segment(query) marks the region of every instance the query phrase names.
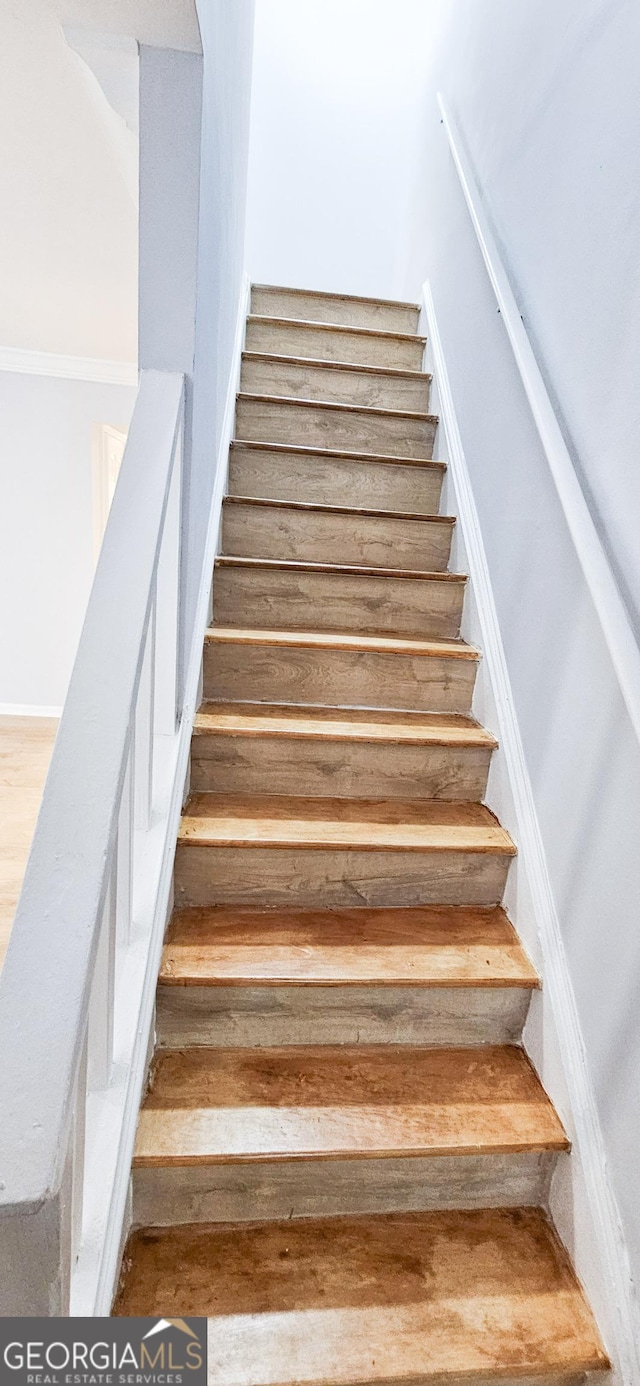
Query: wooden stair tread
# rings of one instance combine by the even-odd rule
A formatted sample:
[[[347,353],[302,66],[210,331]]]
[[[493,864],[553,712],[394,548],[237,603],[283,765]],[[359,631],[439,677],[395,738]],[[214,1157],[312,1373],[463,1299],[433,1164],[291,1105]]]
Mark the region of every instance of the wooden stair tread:
[[[237,643],[279,646],[291,645],[304,648],[339,649],[360,652],[380,652],[416,657],[437,658],[448,657],[466,660],[478,661],[480,657],[479,651],[460,639],[419,639],[357,634],[346,632],[305,631],[301,630],[287,631],[243,627],[213,626],[206,631],[205,641],[209,643]]]
[[[243,1225],[195,1225],[133,1232],[125,1252],[126,1278],[113,1313],[120,1315],[208,1315],[211,1371],[219,1386],[445,1386],[505,1380],[573,1381],[587,1370],[606,1371],[609,1363],[592,1316],[564,1250],[542,1211],[533,1209],[483,1210],[304,1219]]]
[[[341,564],[311,562],[307,561],[248,557],[229,555],[217,555],[215,562],[215,568],[235,568],[255,571],[261,569],[306,573],[320,573],[344,576],[386,578],[464,585],[468,580],[467,575],[445,571],[427,571]]]
[[[403,409],[398,410],[387,407],[348,403],[326,400],[313,400],[292,396],[265,394],[240,390],[237,395],[237,401],[251,401],[290,407],[328,410],[343,414],[363,414],[367,417],[378,416],[419,420],[437,425],[439,418],[428,411],[419,411]]]
[[[277,510],[291,510],[304,513],[310,512],[332,515],[347,515],[359,518],[374,518],[395,521],[416,521],[420,523],[455,526],[457,517],[441,514],[395,511],[303,502],[299,501],[237,495],[227,495],[222,503],[226,506],[233,506],[267,508]]]
[[[156,1060],[152,1085],[141,1109],[134,1161],[137,1166],[170,1163],[215,1163],[219,1161],[433,1156],[498,1153],[535,1149],[566,1150],[570,1144],[552,1105],[522,1049],[513,1046],[452,1049],[383,1045],[323,1045],[268,1049],[228,1049],[199,1047],[161,1052]]]
[[[269,361],[319,370],[326,369],[403,379],[431,381],[432,377],[430,373],[419,370],[389,366],[370,365],[315,357],[307,357],[290,354],[250,349],[242,351],[242,361]]]
[[[538,987],[538,977],[503,910],[456,907],[320,910],[258,910],[249,908],[216,906],[187,908],[174,912],[164,947],[159,979],[161,985],[373,985],[443,987]]]
[[[252,283],[251,287],[252,291],[265,291],[269,293],[283,293],[297,297],[310,297],[332,301],[339,300],[346,303],[363,304],[394,308],[409,308],[420,314],[420,304],[410,301],[383,298],[367,295],[358,295],[315,289],[309,289],[284,285]]]
[[[227,735],[258,736],[266,735],[291,738],[369,742],[382,742],[390,744],[431,745],[464,747],[477,746],[495,748],[497,744],[495,737],[472,719],[462,715],[365,711],[273,705],[257,703],[249,704],[205,702],[195,716],[193,730],[195,738],[212,733],[223,733]]]
[[[446,463],[436,459],[368,453],[332,448],[327,449],[316,446],[234,438],[231,443],[231,449],[238,449],[283,454],[299,454],[320,460],[325,459],[341,459],[354,462],[387,464],[423,468],[446,472]]]
[[[488,808],[476,803],[438,800],[397,800],[308,798],[295,796],[199,793],[192,796],[185,807],[178,834],[178,842],[198,846],[264,846],[309,847],[321,849],[356,847],[400,851],[409,850],[489,853],[514,856],[516,850],[511,838]]]
[[[316,320],[310,319],[300,319],[251,313],[247,317],[248,324],[258,323],[274,327],[283,326],[298,329],[308,328],[317,331],[320,327],[324,331],[329,332],[355,334],[364,338],[379,338],[426,344],[427,338],[413,333],[394,331],[381,328],[370,328],[354,325],[331,323],[320,323]]]

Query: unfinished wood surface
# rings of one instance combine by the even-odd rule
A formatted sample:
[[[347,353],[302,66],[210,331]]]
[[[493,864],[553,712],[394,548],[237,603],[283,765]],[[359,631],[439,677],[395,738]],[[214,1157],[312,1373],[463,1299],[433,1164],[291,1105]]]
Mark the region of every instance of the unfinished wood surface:
[[[248,317],[246,333],[246,349],[251,351],[293,355],[299,357],[402,369],[421,370],[426,339],[411,333],[395,333],[366,328],[355,328],[342,325],[324,325],[300,320],[252,315]]]
[[[114,1310],[116,1314],[208,1315],[211,1368],[218,1386],[314,1386],[325,1381],[333,1386],[467,1386],[476,1380],[488,1383],[566,1383],[588,1370],[605,1370],[609,1364],[594,1321],[565,1252],[543,1213],[535,1209],[458,1211],[258,1223],[252,1225],[194,1226],[134,1232],[125,1251],[126,1275]]]
[[[331,639],[316,633],[250,631],[220,627],[206,632],[204,656],[204,695],[210,699],[250,701],[261,698],[267,701],[336,708],[378,708],[452,712],[466,714],[470,710],[478,657],[473,651],[470,658],[458,658],[459,651],[469,652],[469,647],[461,643],[388,641],[336,635]]]
[[[134,1158],[134,1165],[209,1163],[263,1159],[282,1160],[505,1153],[529,1149],[566,1150],[570,1144],[552,1105],[523,1051],[514,1046],[451,1049],[385,1045],[323,1045],[267,1049],[195,1048],[162,1052],[156,1056],[151,1087],[141,1109]]]
[[[444,469],[440,462],[417,462],[413,459],[377,458],[310,448],[235,441],[231,446],[229,464],[229,494],[314,503],[378,509],[423,515],[438,512]]]
[[[512,856],[516,850],[511,838],[488,808],[481,804],[423,800],[349,799],[308,798],[300,796],[209,794],[194,794],[188,801],[180,824],[178,842],[197,846],[206,845],[308,846],[323,850],[344,847],[437,852],[459,851]]]
[[[176,856],[175,883],[177,905],[242,904],[266,907],[338,908],[356,906],[415,906],[437,904],[493,906],[502,901],[510,859],[507,855],[456,850],[438,852],[361,849],[347,845],[339,849],[258,847],[230,847],[179,842]]]
[[[334,797],[370,796],[383,795],[388,798],[436,798],[467,801],[483,799],[492,750],[485,747],[452,743],[449,747],[425,741],[420,745],[358,741],[348,743],[341,739],[288,737],[266,733],[259,736],[210,732],[193,736],[191,763],[191,791],[295,795],[302,787],[306,795]]]
[[[233,909],[221,908],[177,910],[172,917],[163,951],[160,978],[162,987],[237,985],[374,985],[469,988],[537,987],[538,977],[504,911],[452,908],[373,910],[364,908],[314,911]]]
[[[379,514],[332,506],[317,507],[307,504],[258,500],[231,496],[226,498],[223,508],[222,553],[260,558],[408,569],[433,572],[447,570],[455,520],[445,516],[418,517],[405,515],[396,517],[388,512]]]
[[[4,959],[20,891],[58,724],[58,719],[35,717],[18,717],[2,715],[0,719],[0,968]]]
[[[444,747],[471,747],[493,749],[498,745],[494,735],[470,717],[451,714],[423,713],[303,707],[264,703],[204,702],[195,716],[193,728],[195,738],[208,737],[213,733],[259,737],[265,734],[293,739],[326,741],[333,740],[350,743],[378,743],[422,746],[426,744]],[[202,745],[201,755],[206,755],[206,745]]]
[[[265,285],[253,285],[251,292],[251,314],[289,318],[406,333],[416,333],[420,309],[418,305],[387,300]]]
[[[331,401],[352,405],[398,410],[414,410],[428,412],[431,377],[419,371],[409,371],[377,366],[357,366],[344,362],[313,361],[307,358],[245,351],[243,355],[240,388],[245,393],[312,400]]]
[[[132,1180],[134,1225],[168,1226],[181,1223],[231,1221],[242,1223],[284,1218],[332,1217],[339,1208],[341,1215],[454,1208],[538,1206],[546,1197],[556,1157],[552,1151],[530,1150],[506,1154],[470,1155],[318,1161],[263,1161],[191,1166],[172,1165],[135,1167]]]
[[[346,405],[293,400],[263,395],[239,394],[237,399],[236,420],[236,434],[239,439],[312,446],[331,450],[345,449],[353,452],[394,455],[429,460],[432,456],[437,419],[427,413],[394,411]]]
[[[389,798],[437,798],[462,801],[481,799],[485,794],[491,751],[472,747],[408,746],[356,743],[347,748],[340,742],[310,740],[285,741],[281,738],[228,736],[222,734],[194,740],[191,761],[191,791],[294,794],[302,787],[306,794],[328,797],[383,794]]]
[[[482,799],[495,739],[470,719],[449,716],[381,713],[376,721],[372,714],[249,704],[205,704],[195,718],[191,760],[191,790],[202,791],[296,794],[302,785],[307,795],[440,798],[468,800]]]
[[[298,648],[321,649],[342,649],[360,653],[387,653],[409,658],[438,659],[444,657],[465,663],[474,663],[480,659],[480,651],[461,640],[443,640],[374,636],[352,633],[319,631],[314,629],[293,632],[275,628],[270,630],[246,628],[217,627],[206,630],[205,640],[212,644],[242,643],[248,645],[269,643],[273,648],[283,648],[290,644]]]
[[[221,557],[216,560],[213,593],[213,616],[215,625],[272,628],[278,621],[290,629],[307,629],[312,616],[315,629],[423,638],[456,638],[459,634],[466,583],[465,575],[445,573],[404,573],[398,576],[392,571],[291,563],[273,562],[267,560]]]
[[[387,986],[313,985],[298,986],[217,986],[159,987],[156,1012],[157,1046],[172,1049],[194,1045],[253,1048],[301,1044],[387,1044],[433,1046],[505,1044],[520,1040],[530,1000],[530,989],[512,987],[499,988]]]

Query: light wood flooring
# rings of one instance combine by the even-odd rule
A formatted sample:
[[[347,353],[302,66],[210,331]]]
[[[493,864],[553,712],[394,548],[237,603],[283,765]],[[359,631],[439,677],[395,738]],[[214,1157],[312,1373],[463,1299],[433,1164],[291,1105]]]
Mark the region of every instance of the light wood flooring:
[[[57,719],[33,717],[18,717],[2,715],[0,719],[0,968],[4,959],[50,760],[58,724]]]

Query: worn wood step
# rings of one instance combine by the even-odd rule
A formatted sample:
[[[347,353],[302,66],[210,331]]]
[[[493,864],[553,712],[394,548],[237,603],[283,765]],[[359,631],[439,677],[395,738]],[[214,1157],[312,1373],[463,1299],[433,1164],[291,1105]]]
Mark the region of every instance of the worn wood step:
[[[253,285],[251,291],[251,313],[265,316],[282,317],[407,333],[417,332],[420,305],[390,300],[266,285]]]
[[[288,986],[395,986],[407,983],[425,988],[537,988],[538,976],[503,909],[435,907],[424,909],[260,910],[232,907],[178,910],[174,913],[163,950],[159,984],[168,988],[266,985],[278,988]]]
[[[297,356],[302,358],[421,371],[426,339],[411,333],[390,332],[378,329],[364,328],[268,316],[250,315],[247,321],[245,345],[247,350]]]
[[[234,440],[231,445],[229,464],[229,493],[236,495],[334,505],[426,515],[438,513],[445,466],[442,462],[368,455],[317,448]]]
[[[420,570],[434,572],[447,570],[455,519],[450,516],[401,514],[386,511],[234,496],[227,496],[223,505],[222,553],[259,558]]]
[[[427,641],[395,639],[331,632],[267,630],[233,627],[213,627],[206,632],[204,654],[204,695],[206,699],[279,702],[339,708],[372,708],[445,712],[467,714],[470,710],[479,656],[477,650],[461,641]]]
[[[135,1220],[171,1221],[252,1219],[289,1212],[290,1218],[367,1211],[372,1205],[385,1212],[391,1209],[539,1201],[547,1187],[554,1155],[570,1145],[552,1105],[522,1049],[514,1046],[431,1048],[390,1045],[323,1045],[255,1049],[194,1047],[157,1053],[150,1090],[141,1109],[134,1156]],[[469,1157],[474,1157],[475,1192],[467,1195]],[[240,1164],[244,1196],[234,1196]],[[270,1190],[261,1196],[267,1165]],[[215,1166],[218,1176],[211,1187],[209,1172]],[[356,1182],[350,1163],[358,1163]]]
[[[163,951],[156,1007],[157,1044],[171,1048],[195,1045],[279,1046],[288,1044],[377,1043],[432,1045],[506,1044],[520,1039],[532,990],[538,985],[537,976],[502,909],[430,908],[426,909],[262,910],[222,907],[176,910]]]
[[[221,556],[216,559],[213,589],[213,624],[270,628],[278,621],[293,629],[307,627],[311,613],[316,629],[423,638],[455,638],[459,634],[467,576],[448,572],[431,573],[369,567]]]
[[[240,440],[302,445],[361,453],[381,454],[425,460],[431,459],[438,418],[425,412],[392,410],[325,402],[315,402],[268,395],[241,393],[237,395],[236,416],[236,435]]]
[[[524,1051],[516,1046],[445,1049],[404,1046],[337,1046],[323,1045],[251,1050],[202,1047],[168,1051],[156,1057],[150,1088],[142,1106],[134,1156],[135,1165],[219,1163],[225,1161],[395,1157],[517,1152],[526,1149],[567,1150],[568,1138]]]
[[[604,1372],[609,1365],[595,1322],[564,1250],[543,1212],[536,1209],[478,1210],[268,1222],[251,1225],[189,1226],[160,1230],[148,1228],[133,1232],[125,1253],[126,1275],[113,1313],[121,1315],[209,1315],[210,1371],[218,1386],[472,1386],[577,1386],[586,1371]]]
[[[359,366],[346,362],[324,362],[302,357],[245,351],[242,356],[241,391],[245,393],[340,403],[394,410],[429,411],[431,376],[416,370],[393,369],[379,366]]]
[[[515,853],[514,843],[489,810],[482,805],[444,801],[340,799],[218,794],[196,794],[188,801],[179,830],[175,869],[176,904],[180,905],[239,904],[322,906],[369,905],[476,904],[490,906],[500,903],[511,858]]]
[[[294,794],[302,787],[307,795],[461,799],[468,801],[483,799],[495,738],[471,719],[444,714],[337,712],[321,708],[312,709],[264,704],[205,703],[194,719],[191,761],[191,790]]]

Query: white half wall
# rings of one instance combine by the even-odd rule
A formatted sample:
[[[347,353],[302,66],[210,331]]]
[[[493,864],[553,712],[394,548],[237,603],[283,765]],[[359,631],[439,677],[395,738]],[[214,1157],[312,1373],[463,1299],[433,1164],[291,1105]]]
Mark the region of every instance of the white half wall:
[[[93,576],[92,531],[92,426],[96,421],[128,426],[136,394],[136,388],[0,371],[0,492],[2,496],[0,515],[0,704],[55,707],[63,703]]]

